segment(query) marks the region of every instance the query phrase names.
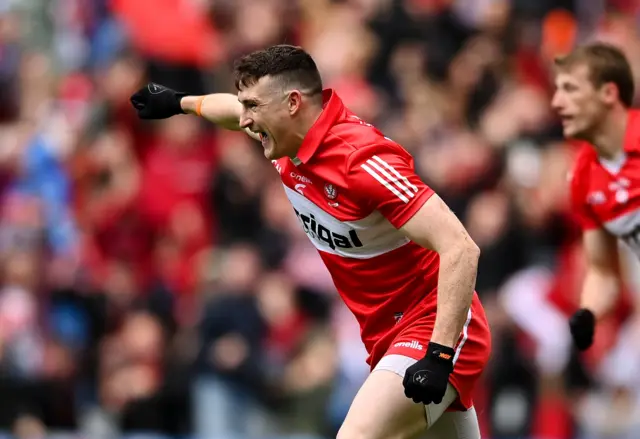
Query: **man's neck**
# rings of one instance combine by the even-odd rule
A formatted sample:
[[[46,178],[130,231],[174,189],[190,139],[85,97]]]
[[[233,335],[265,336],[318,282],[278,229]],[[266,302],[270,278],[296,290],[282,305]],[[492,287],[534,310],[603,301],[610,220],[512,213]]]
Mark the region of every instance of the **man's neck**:
[[[295,147],[296,154],[302,144],[304,139],[309,131],[313,126],[322,113],[323,109],[322,106],[314,106],[308,108],[306,112],[300,116],[298,126],[296,130],[293,134],[294,141],[296,142],[296,149]],[[295,153],[293,156],[295,157]]]
[[[610,112],[593,137],[592,142],[599,157],[606,159],[615,159],[624,149],[624,142],[626,131],[628,115],[627,109],[620,107]]]

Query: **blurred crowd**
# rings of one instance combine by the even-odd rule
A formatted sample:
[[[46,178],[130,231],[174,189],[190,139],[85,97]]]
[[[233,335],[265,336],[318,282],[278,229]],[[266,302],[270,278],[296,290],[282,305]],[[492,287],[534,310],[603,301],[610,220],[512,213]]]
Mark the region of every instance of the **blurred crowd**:
[[[316,252],[299,226],[275,172],[257,144],[243,134],[223,131],[190,115],[157,122],[138,121],[127,98],[149,79],[192,94],[234,91],[230,74],[234,57],[282,41],[301,45],[315,57],[327,87],[334,87],[351,109],[413,153],[419,174],[449,203],[482,250],[477,288],[489,316],[495,341],[492,361],[477,392],[476,404],[485,438],[640,438],[640,326],[634,316],[640,270],[629,260],[626,290],[615,311],[600,327],[595,347],[582,356],[572,350],[565,318],[577,307],[583,269],[579,233],[568,209],[566,177],[574,155],[548,106],[553,86],[553,57],[593,38],[617,43],[626,51],[640,80],[639,0],[0,0],[0,429],[26,439],[61,432],[78,432],[97,438],[144,431],[168,435],[218,439],[296,435],[333,437],[368,370],[357,324],[340,301]]]

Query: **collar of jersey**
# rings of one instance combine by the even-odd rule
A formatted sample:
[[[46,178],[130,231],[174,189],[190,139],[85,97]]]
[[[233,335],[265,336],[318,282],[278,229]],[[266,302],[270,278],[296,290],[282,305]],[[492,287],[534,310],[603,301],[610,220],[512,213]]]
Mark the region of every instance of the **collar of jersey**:
[[[339,97],[333,89],[325,89],[322,94],[323,100],[323,111],[307,133],[304,139],[296,157],[300,163],[306,163],[313,155],[321,144],[326,135],[338,118],[344,109],[344,105]]]
[[[629,110],[627,124],[624,141],[624,148],[625,152],[633,152],[637,153],[640,152],[640,110],[632,109],[634,110]]]

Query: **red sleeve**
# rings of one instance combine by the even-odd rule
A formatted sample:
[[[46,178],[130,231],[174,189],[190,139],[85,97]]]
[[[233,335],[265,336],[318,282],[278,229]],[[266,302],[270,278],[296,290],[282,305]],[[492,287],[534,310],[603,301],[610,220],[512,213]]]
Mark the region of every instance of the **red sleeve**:
[[[415,173],[413,159],[407,151],[396,145],[373,145],[356,150],[349,158],[347,165],[347,183],[351,194],[373,210],[378,210],[392,224],[397,228],[402,227],[423,205],[434,193]]]
[[[583,230],[588,230],[595,229],[600,227],[600,223],[591,210],[587,202],[585,186],[585,177],[581,170],[580,162],[577,165],[569,176],[571,207],[572,216]]]

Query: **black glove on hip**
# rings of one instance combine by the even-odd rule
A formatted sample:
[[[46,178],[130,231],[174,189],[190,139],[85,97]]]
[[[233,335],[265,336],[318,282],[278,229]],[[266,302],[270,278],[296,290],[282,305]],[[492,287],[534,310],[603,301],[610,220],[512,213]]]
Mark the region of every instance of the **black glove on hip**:
[[[179,92],[155,83],[149,83],[131,96],[130,100],[137,112],[140,119],[164,119],[179,114],[184,114],[179,101],[187,94]]]
[[[437,404],[441,403],[447,388],[449,376],[453,369],[453,360],[455,352],[452,348],[434,343],[429,343],[425,357],[408,368],[407,368],[403,382],[406,396],[417,403],[429,404],[433,403]]]
[[[582,351],[588,349],[592,344],[594,339],[596,320],[594,315],[590,310],[583,308],[575,312],[569,320],[570,331],[575,344],[578,349]]]

